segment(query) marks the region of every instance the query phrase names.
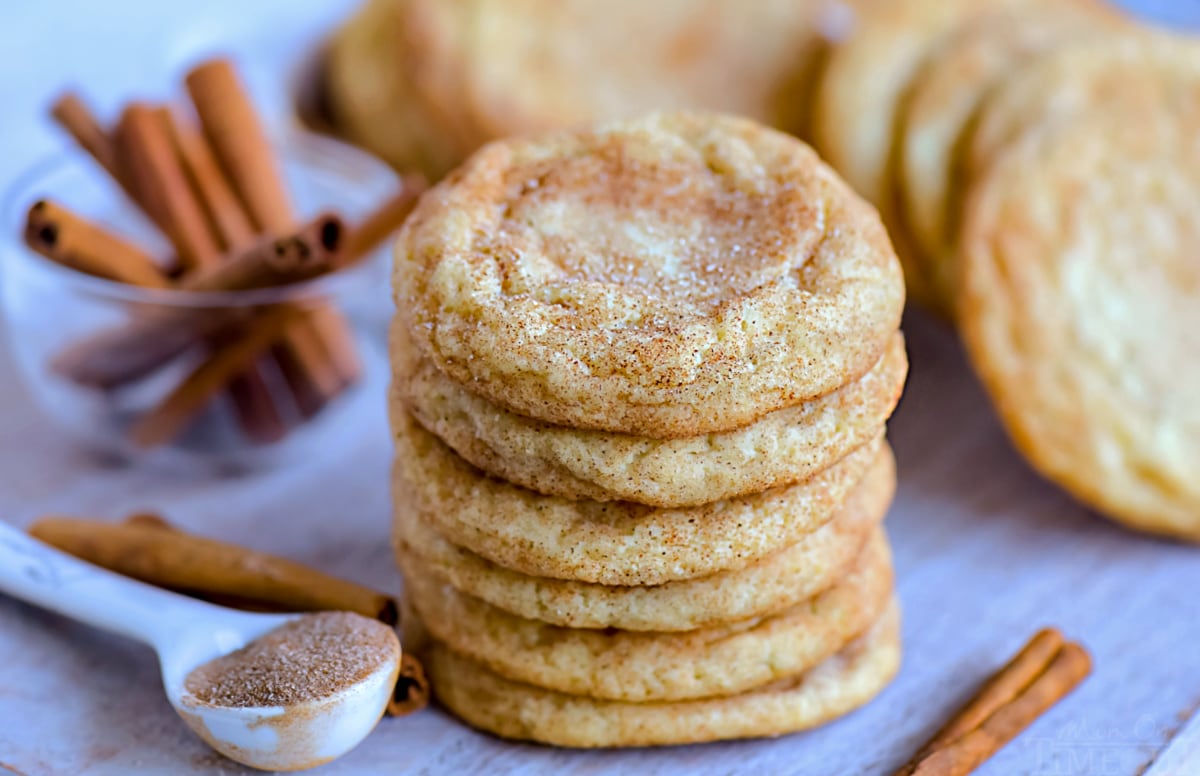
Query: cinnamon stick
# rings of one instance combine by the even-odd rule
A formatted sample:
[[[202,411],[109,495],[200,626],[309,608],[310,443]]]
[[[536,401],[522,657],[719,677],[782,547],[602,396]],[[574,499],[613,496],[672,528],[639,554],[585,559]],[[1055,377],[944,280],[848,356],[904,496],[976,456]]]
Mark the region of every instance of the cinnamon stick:
[[[309,308],[307,321],[315,337],[316,345],[320,350],[322,360],[328,363],[330,380],[337,380],[334,394],[356,382],[361,372],[361,365],[349,324],[337,308],[330,304]]]
[[[402,178],[399,191],[350,230],[346,248],[347,257],[351,262],[370,253],[401,227],[415,206],[420,196],[429,186],[423,175],[407,175]]]
[[[288,386],[297,402],[297,407],[303,417],[310,418],[316,415],[328,402],[342,391],[348,383],[343,377],[337,362],[332,360],[319,332],[312,325],[312,311],[309,311],[290,334],[276,346],[274,352]],[[351,358],[356,358],[352,342],[349,353]]]
[[[251,611],[273,613],[284,613],[292,610],[276,602],[258,600],[241,596],[221,593],[192,591],[188,593],[193,597],[227,607]],[[140,512],[129,515],[125,520],[125,524],[161,530],[174,531],[180,530],[156,513]]]
[[[258,242],[254,247],[180,284],[179,289],[195,292],[238,291],[278,287],[306,281],[339,269],[345,264],[342,250],[345,228],[340,218],[332,213],[323,213],[298,229],[291,230],[283,237]]]
[[[60,96],[51,107],[51,116],[113,179],[134,204],[153,222],[163,229],[163,223],[155,210],[144,201],[118,162],[116,147],[112,139],[80,97],[71,91]]]
[[[216,59],[197,66],[186,77],[186,85],[205,133],[219,161],[257,229],[263,232],[284,233],[293,226],[293,217],[290,202],[273,150],[250,99],[230,62],[224,59]]]
[[[333,610],[350,611],[394,625],[398,618],[395,600],[375,590],[331,576],[287,559],[140,521],[120,523],[65,517],[44,517],[29,527],[30,535],[76,557],[147,583],[195,595],[225,596],[277,606],[288,611],[312,611]]]
[[[221,250],[208,228],[203,210],[192,195],[186,174],[173,148],[167,126],[167,118],[163,110],[135,102],[124,111],[118,124],[115,137],[118,164],[143,202],[161,225],[174,246],[183,271],[189,271],[216,263],[221,258]]]
[[[80,97],[71,91],[61,95],[51,106],[51,116],[113,179],[122,184],[123,177],[117,162],[116,151],[107,133]]]
[[[79,384],[108,389],[139,379],[183,352],[200,338],[210,336],[244,320],[247,311],[234,308],[188,307],[153,307],[141,317],[120,328],[105,332],[69,348],[54,360],[52,368]],[[201,292],[239,291],[285,285],[310,279],[340,267],[340,250],[344,229],[337,216],[322,215],[288,237],[276,240],[263,240],[237,257],[185,279],[179,287],[183,290]]]
[[[204,208],[211,231],[218,237],[221,249],[227,252],[238,249],[254,241],[254,228],[204,137],[185,126],[171,110],[165,112],[168,136],[198,199]]]
[[[267,365],[261,360],[229,379],[227,386],[232,399],[236,418],[239,426],[251,442],[261,445],[274,443],[285,437],[288,431],[288,426],[263,371]]]
[[[430,699],[430,685],[423,666],[415,656],[405,650],[402,655],[399,677],[393,696],[387,707],[387,715],[396,717],[409,715],[426,707]]]
[[[981,688],[980,692],[898,772],[896,776],[966,776],[1014,738],[1047,710],[1073,690],[1091,671],[1091,662],[1087,652],[1078,644],[1064,641],[1057,631],[1045,630],[1038,633],[1012,660]]]
[[[167,443],[179,435],[199,412],[237,376],[245,374],[297,317],[296,310],[277,305],[257,317],[247,331],[233,341],[218,348],[154,408],[139,418],[130,431],[130,437],[139,447],[148,448]],[[247,408],[248,415],[242,418],[244,428],[264,442],[274,441],[282,437],[286,430],[271,399],[269,391],[264,384],[265,402],[257,400],[257,390],[246,393],[256,404]]]
[[[45,257],[78,271],[106,279],[152,288],[166,288],[170,284],[154,259],[134,244],[93,223],[62,206],[47,200],[39,200],[28,211],[25,230],[25,240],[29,247]]]
[[[929,750],[950,742],[981,726],[986,719],[1003,705],[1010,702],[1040,674],[1062,648],[1064,641],[1062,634],[1056,629],[1047,628],[1038,632],[1015,657],[983,685],[975,697],[929,741],[925,748]]]
[[[189,595],[219,605],[250,611],[269,613],[283,613],[289,610],[277,603],[260,601],[229,594],[191,591]],[[124,522],[128,525],[139,526],[161,530],[174,531],[178,529],[157,513],[147,512],[140,512],[129,515]],[[178,590],[175,592],[187,592]]]

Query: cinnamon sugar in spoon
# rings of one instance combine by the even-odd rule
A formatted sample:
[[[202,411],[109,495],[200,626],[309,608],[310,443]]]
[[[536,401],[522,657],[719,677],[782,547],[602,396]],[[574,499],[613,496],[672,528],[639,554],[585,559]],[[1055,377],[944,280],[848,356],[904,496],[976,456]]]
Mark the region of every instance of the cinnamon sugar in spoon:
[[[400,643],[390,626],[344,611],[290,616],[253,614],[207,604],[137,582],[73,558],[0,523],[0,591],[89,624],[145,642],[157,650],[167,699],[189,727],[217,751],[248,766],[269,770],[300,770],[327,762],[355,748],[380,720],[397,680],[401,655]]]

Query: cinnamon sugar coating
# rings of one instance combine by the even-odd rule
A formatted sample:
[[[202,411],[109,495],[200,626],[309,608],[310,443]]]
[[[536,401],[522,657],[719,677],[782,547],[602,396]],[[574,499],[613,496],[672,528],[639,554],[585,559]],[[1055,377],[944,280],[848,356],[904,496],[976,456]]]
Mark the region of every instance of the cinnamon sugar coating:
[[[265,634],[240,649],[199,666],[188,675],[185,682],[186,691],[203,703],[225,707],[264,707],[291,706],[325,699],[344,691],[389,663],[394,664],[400,659],[400,646],[393,629],[376,621],[350,612],[322,612],[304,615]]]
[[[899,266],[877,215],[802,143],[749,121],[720,115],[673,113],[486,146],[421,200],[397,242],[395,293],[401,319],[422,355],[473,392],[513,412],[550,423],[668,439],[736,429],[772,411],[825,395],[862,376],[878,361],[898,323],[905,295]]]

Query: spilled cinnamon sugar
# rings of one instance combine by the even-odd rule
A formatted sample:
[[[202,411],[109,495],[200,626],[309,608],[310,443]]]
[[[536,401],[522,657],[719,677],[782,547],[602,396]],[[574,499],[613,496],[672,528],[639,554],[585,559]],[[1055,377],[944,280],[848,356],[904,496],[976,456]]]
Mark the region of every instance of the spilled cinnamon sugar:
[[[329,697],[365,678],[387,664],[394,664],[400,657],[399,643],[392,629],[375,620],[347,612],[323,612],[304,616],[271,631],[238,650],[204,664],[192,671],[185,680],[185,689],[202,702],[221,707],[257,707],[290,706]]]

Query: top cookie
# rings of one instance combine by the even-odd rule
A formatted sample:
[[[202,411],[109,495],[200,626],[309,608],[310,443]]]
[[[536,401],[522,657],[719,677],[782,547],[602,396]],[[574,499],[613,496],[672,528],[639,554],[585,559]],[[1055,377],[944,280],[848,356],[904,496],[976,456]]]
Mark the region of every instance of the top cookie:
[[[1200,403],[1200,317],[1197,303],[1200,293],[1200,69],[1200,47],[1159,41],[1155,67],[1129,68],[1130,59],[1112,49],[1106,81],[1114,87],[1091,92],[1085,108],[1031,129],[995,159],[972,193],[964,224],[959,318],[968,352],[1017,446],[1041,472],[1104,513],[1143,529],[1200,540]],[[1166,51],[1176,58],[1168,68]]]
[[[723,431],[747,425],[768,412],[831,392],[862,375],[877,361],[898,325],[905,294],[897,260],[877,215],[801,142],[747,120],[718,115],[674,113],[486,146],[422,199],[398,239],[395,292],[400,315],[422,354],[478,395],[523,415],[562,425],[668,438]]]

